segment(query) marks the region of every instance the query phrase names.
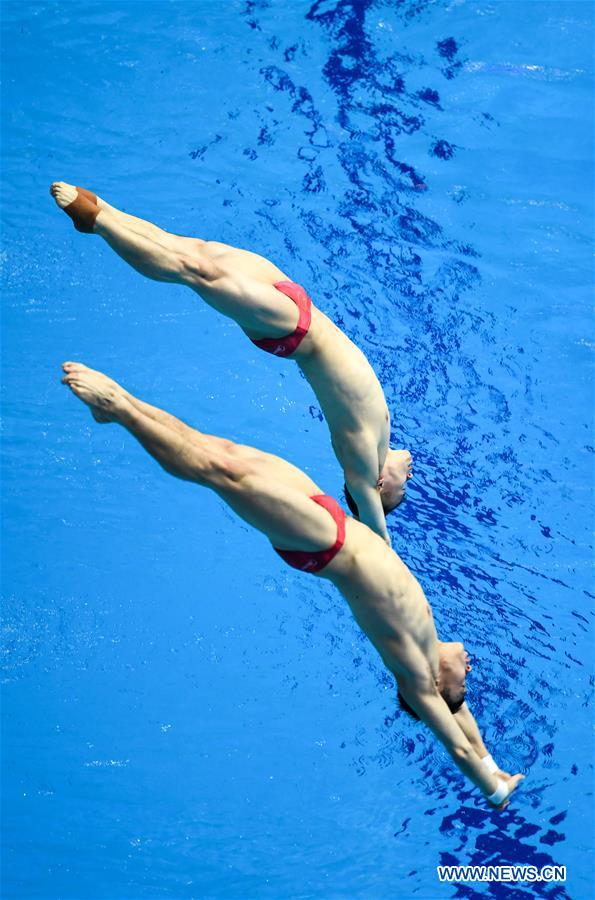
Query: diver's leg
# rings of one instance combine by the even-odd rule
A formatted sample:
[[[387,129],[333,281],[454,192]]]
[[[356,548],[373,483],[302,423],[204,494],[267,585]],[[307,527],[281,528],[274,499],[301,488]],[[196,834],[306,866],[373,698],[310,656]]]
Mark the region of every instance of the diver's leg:
[[[105,210],[100,210],[94,224],[94,232],[98,234],[127,262],[142,274],[152,279],[185,285],[193,289],[213,308],[235,321],[254,337],[280,337],[292,332],[297,325],[299,313],[294,302],[271,284],[247,276],[231,264],[222,265],[221,260],[208,252],[208,242],[184,238],[172,247],[137,234],[126,227],[117,217]]]
[[[265,534],[274,545],[285,549],[322,550],[332,545],[336,537],[336,526],[327,512],[294,487],[266,474],[266,467],[253,464],[259,451],[240,447],[227,440],[203,434],[186,426],[180,430],[146,415],[132,403],[118,384],[100,373],[81,366],[65,375],[63,379],[77,397],[89,406],[93,415],[103,421],[117,422],[128,430],[167,472],[175,476],[213,489],[246,521]]]
[[[254,338],[265,337],[277,338],[291,333],[297,325],[299,315],[296,305],[286,295],[275,289],[273,281],[254,277],[244,257],[255,256],[259,261],[253,268],[261,265],[274,267],[272,263],[246,251],[237,251],[228,245],[165,234],[166,239],[155,233],[150,237],[139,234],[127,227],[122,218],[105,207],[101,210],[87,197],[81,202],[92,213],[90,227],[86,221],[84,230],[99,234],[122,259],[142,274],[154,280],[183,284],[193,289],[210,305],[235,321]],[[59,207],[63,209],[71,206],[78,196],[77,188],[60,182],[52,186],[52,193]]]
[[[289,280],[285,274],[269,260],[259,254],[216,241],[209,241],[170,233],[148,221],[124,212],[90,191],[78,188],[100,209],[115,217],[120,223],[139,236],[148,238],[165,248],[183,253],[194,254],[200,247],[203,256],[216,264],[220,271],[230,270],[247,277],[272,284],[278,281]],[[61,208],[76,198],[77,187],[63,182],[54,182],[50,188],[50,192]]]
[[[186,265],[188,254],[188,248],[175,242],[163,241],[158,237],[147,237],[128,228],[119,217],[104,209],[99,211],[94,226],[94,232],[102,237],[122,259],[142,274],[151,279],[173,283],[188,284],[192,274]],[[194,274],[207,276],[205,263],[197,252],[192,259]],[[201,242],[196,241],[197,251]]]
[[[215,462],[218,456],[223,460],[226,441],[200,433],[177,420],[175,428],[168,414],[151,417],[147,415],[133,402],[133,398],[114,381],[101,373],[77,363],[63,365],[66,373],[62,380],[78,398],[88,405],[93,415],[98,421],[118,423],[127,428],[167,472],[181,479],[211,486],[215,472]]]
[[[181,240],[190,240],[190,239],[170,233],[151,222],[118,209],[101,198],[97,196],[97,204],[100,209],[104,209],[121,220],[121,222],[134,232],[143,236],[148,237],[163,244],[174,246]]]
[[[68,361],[61,365],[66,376],[87,372],[102,376],[112,389],[119,390],[132,405],[140,412],[157,422],[170,428],[180,434],[188,436],[194,430],[180,419],[161,409],[144,402],[130,393],[124,388],[111,379],[99,372],[88,367],[81,363]],[[95,409],[93,413],[97,421],[110,421],[109,417],[104,417],[99,410]]]
[[[147,237],[171,248],[194,253],[199,245],[206,257],[217,263],[219,269],[230,268],[248,277],[271,284],[277,281],[288,281],[288,277],[270,260],[257,253],[217,241],[208,241],[170,233],[148,221],[124,212],[95,194],[95,201],[99,208],[105,210],[119,218],[122,223],[137,234]]]
[[[73,218],[78,229],[101,235],[120,257],[142,274],[155,280],[183,283],[187,283],[185,276],[186,272],[183,257],[189,255],[168,242],[162,243],[155,239],[135,233],[124,225],[122,219],[105,209],[101,209],[86,196],[80,196],[76,187],[62,182],[52,184],[51,192],[58,206]],[[194,270],[198,269],[201,260],[194,260]],[[82,211],[82,217],[78,211],[79,207]]]
[[[82,193],[94,202],[99,209],[104,209],[119,218],[129,229],[142,236],[147,237],[169,246],[174,246],[181,238],[166,231],[152,223],[124,212],[109,204],[99,196],[88,190],[78,188]],[[77,190],[75,186],[62,182],[53,182],[50,188],[50,193],[60,205],[59,198],[67,192],[69,197],[75,198],[73,192]]]

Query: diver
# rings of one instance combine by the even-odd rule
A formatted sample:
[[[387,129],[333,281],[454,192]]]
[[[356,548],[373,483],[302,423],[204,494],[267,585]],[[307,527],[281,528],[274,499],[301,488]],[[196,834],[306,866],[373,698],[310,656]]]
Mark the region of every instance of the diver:
[[[322,312],[312,304],[304,288],[291,281],[278,267],[260,255],[217,242],[173,235],[148,222],[117,210],[88,190],[56,181],[49,189],[58,206],[71,217],[78,231],[99,234],[122,258],[142,274],[155,280],[184,284],[196,291],[211,307],[234,320],[257,347],[276,356],[294,358],[313,389],[329,428],[333,448],[344,473],[346,498],[351,511],[390,545],[385,516],[404,499],[406,481],[413,474],[410,451],[390,449],[390,417],[383,391],[372,366],[358,347]]]
[[[134,397],[110,378],[79,363],[63,363],[63,382],[88,406],[97,422],[117,422],[130,432],[167,472],[181,479],[212,489],[237,515],[265,535],[281,558],[292,567],[330,580],[347,599],[355,619],[375,647],[388,670],[395,676],[401,705],[427,725],[443,745],[461,772],[481,790],[493,807],[504,808],[523,775],[511,775],[499,769],[486,748],[465,699],[466,677],[472,666],[462,643],[438,641],[432,612],[420,584],[393,550],[366,525],[346,515],[336,501],[323,493],[306,474],[280,457],[224,439],[198,432],[175,417]]]

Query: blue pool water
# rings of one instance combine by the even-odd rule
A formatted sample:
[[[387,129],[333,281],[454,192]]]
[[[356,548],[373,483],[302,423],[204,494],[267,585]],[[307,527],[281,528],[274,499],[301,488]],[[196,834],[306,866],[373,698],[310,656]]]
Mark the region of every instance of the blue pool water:
[[[365,0],[25,3],[3,3],[4,51],[4,334],[3,895],[7,898],[364,898],[590,897],[592,893],[592,624],[591,527],[593,438],[591,425],[592,5],[580,2]],[[366,351],[387,392],[396,445],[412,448],[416,468],[407,503],[390,519],[394,545],[427,591],[443,639],[464,639],[474,659],[469,699],[497,761],[528,777],[505,813],[490,812],[426,732],[396,712],[393,685],[334,588],[285,568],[266,543],[208,493],[169,478],[117,427],[99,427],[58,381],[63,359],[81,359],[200,428],[287,456],[338,497],[342,482],[315,399],[295,367],[261,353],[185,288],[148,282],[124,265],[98,238],[78,235],[46,194],[54,178],[87,185],[114,203],[175,231],[239,244],[269,255]],[[439,884],[435,866],[452,862],[567,866],[567,884]]]

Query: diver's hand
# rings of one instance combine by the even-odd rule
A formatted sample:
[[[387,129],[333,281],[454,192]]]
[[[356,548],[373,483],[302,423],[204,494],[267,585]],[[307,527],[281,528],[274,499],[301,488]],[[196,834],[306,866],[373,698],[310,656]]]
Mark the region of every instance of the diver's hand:
[[[502,803],[498,804],[490,804],[495,808],[502,810],[506,808],[510,801],[510,797],[512,793],[516,788],[521,780],[523,780],[525,776],[519,773],[502,780],[504,780],[508,790],[508,794]]]
[[[497,777],[505,781],[511,780],[512,776],[510,773],[500,769],[497,769],[494,773]]]

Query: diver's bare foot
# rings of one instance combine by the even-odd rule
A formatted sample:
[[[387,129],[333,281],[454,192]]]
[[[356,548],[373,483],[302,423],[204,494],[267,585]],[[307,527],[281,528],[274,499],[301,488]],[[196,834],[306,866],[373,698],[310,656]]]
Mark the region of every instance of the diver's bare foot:
[[[102,373],[75,362],[65,362],[62,367],[65,372],[62,382],[67,385],[78,398],[88,405],[93,416],[98,422],[118,421],[130,405],[125,392],[117,383]]]
[[[54,182],[50,187],[50,193],[53,197],[59,207],[63,209],[76,200],[78,194],[77,189],[75,186],[62,182]]]
[[[62,368],[66,376],[74,374],[78,371],[83,371],[97,375],[104,379],[107,384],[114,390],[119,392],[129,402],[135,405],[135,399],[129,392],[115,381],[97,370],[92,369],[79,362],[75,362],[67,361],[62,364]],[[97,410],[90,410],[97,422],[105,422],[112,420]],[[67,383],[65,377],[62,383]]]
[[[54,182],[50,187],[50,192],[56,203],[72,220],[76,229],[83,233],[93,233],[96,219],[101,210],[98,204],[96,195],[91,192],[64,182]]]
[[[60,207],[62,208],[77,197],[72,191],[80,193],[87,198],[101,209],[114,209],[105,201],[92,191],[88,189],[71,185],[63,182],[54,182],[50,187],[50,192]],[[71,199],[67,199],[64,203],[60,201],[59,196],[64,200],[66,192]]]
[[[124,388],[108,376],[98,370],[95,370],[79,362],[66,361],[62,365],[62,369],[67,375],[82,371],[96,375],[101,377],[112,389],[117,390],[126,396],[128,396]]]

